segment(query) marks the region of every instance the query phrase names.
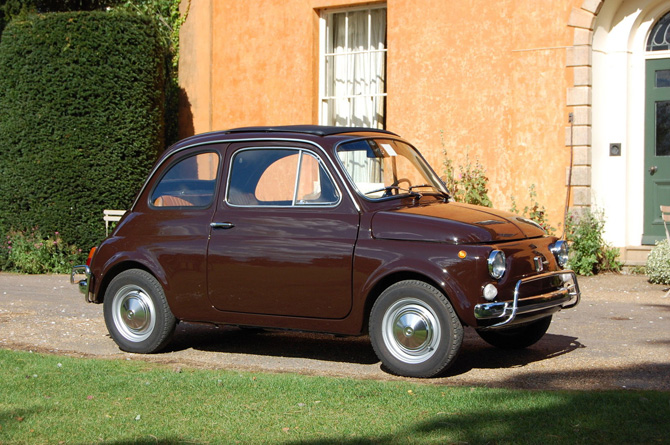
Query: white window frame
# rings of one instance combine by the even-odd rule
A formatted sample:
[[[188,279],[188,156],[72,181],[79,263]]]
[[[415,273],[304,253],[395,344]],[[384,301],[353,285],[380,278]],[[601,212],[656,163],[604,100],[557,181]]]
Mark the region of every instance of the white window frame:
[[[353,51],[341,53],[330,53],[326,52],[330,35],[330,28],[333,15],[340,13],[347,13],[346,25],[348,28],[349,13],[382,9],[387,10],[386,2],[374,5],[368,5],[364,6],[322,10],[320,16],[320,40],[319,63],[319,123],[322,125],[334,125],[328,104],[328,100],[341,99],[347,99],[349,102],[349,112],[346,117],[346,126],[352,126],[353,110],[353,99],[365,97],[373,98],[378,97],[386,98],[387,94],[386,90],[387,84],[386,78],[388,73],[385,67],[384,72],[384,92],[380,93],[373,93],[367,92],[364,94],[332,96],[326,95],[326,86],[327,72],[326,63],[327,57],[336,55],[342,57],[345,55],[366,54],[384,53],[385,57],[385,66],[387,59],[387,48],[370,50],[372,29],[371,22],[371,17],[368,13],[367,42],[367,49],[363,51]],[[382,121],[377,124],[377,128],[383,129],[385,126],[386,116],[385,112]],[[348,32],[345,32],[345,48],[348,48]],[[347,82],[353,82],[353,79],[347,79]]]

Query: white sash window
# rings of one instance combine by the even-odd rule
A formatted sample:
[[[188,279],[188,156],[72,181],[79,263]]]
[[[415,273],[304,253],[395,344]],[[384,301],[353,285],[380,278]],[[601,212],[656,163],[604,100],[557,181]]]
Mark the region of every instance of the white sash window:
[[[385,5],[362,8],[323,12],[321,22],[321,30],[320,121],[321,125],[353,126],[385,128],[386,87],[386,9]]]

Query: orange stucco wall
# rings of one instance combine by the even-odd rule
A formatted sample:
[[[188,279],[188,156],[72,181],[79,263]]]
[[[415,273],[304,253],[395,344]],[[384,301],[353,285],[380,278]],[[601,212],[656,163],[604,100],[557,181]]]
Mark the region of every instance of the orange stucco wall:
[[[554,227],[562,220],[565,191],[565,169],[569,163],[570,150],[564,146],[567,121],[566,90],[571,84],[571,72],[566,66],[566,47],[572,44],[572,29],[566,26],[572,7],[579,7],[583,0],[470,0],[388,0],[387,127],[414,142],[441,175],[444,149],[456,165],[479,160],[488,171],[490,194],[496,208],[509,209],[514,195],[520,209],[529,204],[528,187],[536,183],[539,203],[546,206]],[[319,11],[323,8],[361,4],[346,0],[267,0],[262,2],[231,0],[191,0],[188,17],[181,33],[180,83],[183,89],[182,135],[246,125],[269,125],[318,123],[318,99]],[[182,1],[183,12],[189,3]]]

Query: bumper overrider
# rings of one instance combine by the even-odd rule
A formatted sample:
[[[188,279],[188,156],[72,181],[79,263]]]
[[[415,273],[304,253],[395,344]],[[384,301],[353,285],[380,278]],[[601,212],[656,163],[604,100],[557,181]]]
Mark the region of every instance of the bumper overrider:
[[[493,329],[513,324],[555,312],[559,310],[573,308],[579,303],[581,296],[575,273],[570,270],[561,270],[563,271],[550,272],[520,279],[515,285],[513,301],[503,302],[494,302],[478,304],[474,307],[474,315],[477,320],[488,321],[494,321],[494,324],[482,327],[485,329]],[[552,290],[538,294],[528,289],[536,289],[540,285],[546,283],[556,283],[558,286],[551,286]]]
[[[89,294],[89,290],[92,278],[89,266],[85,265],[79,265],[72,268],[70,280],[71,284],[77,284],[80,292],[84,294],[87,302],[92,302]]]

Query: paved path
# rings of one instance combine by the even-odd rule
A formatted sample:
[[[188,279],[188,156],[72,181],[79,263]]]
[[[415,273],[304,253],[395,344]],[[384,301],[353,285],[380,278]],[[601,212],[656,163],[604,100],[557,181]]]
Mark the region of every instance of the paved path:
[[[460,356],[446,377],[423,381],[436,384],[539,389],[610,389],[617,388],[670,390],[670,298],[663,298],[665,286],[649,284],[644,276],[604,275],[579,280],[584,295],[581,306],[556,315],[547,335],[535,345],[523,351],[502,351],[489,346],[480,339],[473,330],[468,329]],[[180,324],[170,351],[161,354],[140,355],[121,352],[107,334],[102,315],[102,305],[86,304],[83,297],[64,275],[31,276],[0,273],[0,347],[90,357],[155,361],[173,366],[273,372],[285,372],[389,380],[404,380],[383,371],[366,337],[352,338],[289,332],[247,332],[235,328]]]

